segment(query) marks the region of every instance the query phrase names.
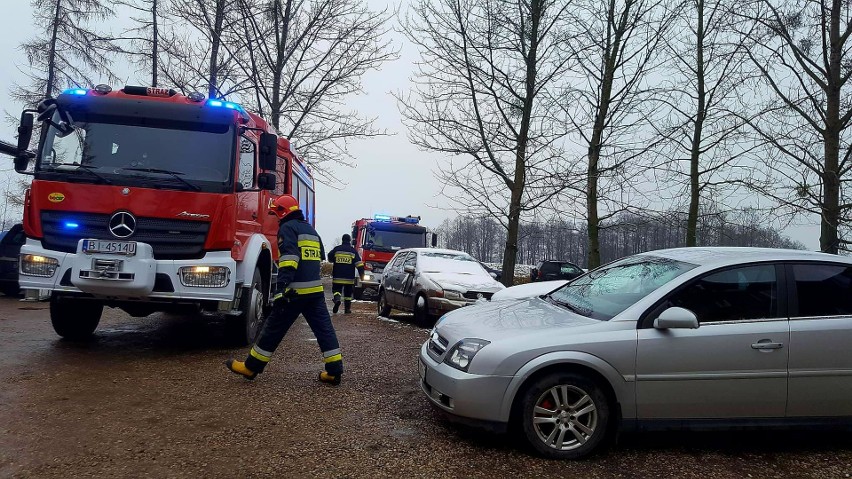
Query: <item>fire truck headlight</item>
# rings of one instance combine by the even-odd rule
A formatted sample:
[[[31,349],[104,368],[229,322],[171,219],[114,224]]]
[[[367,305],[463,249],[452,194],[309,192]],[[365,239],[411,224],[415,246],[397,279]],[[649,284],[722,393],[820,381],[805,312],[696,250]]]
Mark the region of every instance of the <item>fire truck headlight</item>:
[[[20,256],[20,261],[19,265],[21,274],[26,275],[42,277],[52,277],[59,265],[59,261],[55,258],[47,257],[39,255],[25,254]]]
[[[230,269],[222,266],[186,266],[179,268],[178,272],[181,282],[184,286],[191,287],[211,288],[228,286],[230,279]]]
[[[362,280],[364,281],[368,281],[372,279],[372,277],[369,273],[365,273]]]

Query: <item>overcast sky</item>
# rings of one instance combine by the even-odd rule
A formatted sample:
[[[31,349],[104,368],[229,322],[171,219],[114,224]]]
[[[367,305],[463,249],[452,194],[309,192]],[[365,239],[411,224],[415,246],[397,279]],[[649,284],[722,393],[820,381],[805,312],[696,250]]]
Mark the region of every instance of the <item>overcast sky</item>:
[[[407,90],[418,52],[395,31],[392,35],[401,52],[399,60],[386,64],[381,71],[368,73],[364,78],[365,94],[351,99],[350,105],[366,115],[377,117],[376,126],[390,131],[396,135],[354,142],[349,148],[357,160],[357,168],[339,168],[335,173],[346,183],[340,190],[318,185],[316,194],[317,216],[317,229],[328,248],[339,241],[339,236],[348,231],[353,220],[379,213],[395,215],[421,215],[424,226],[437,227],[445,218],[453,216],[451,201],[440,195],[441,186],[433,173],[439,163],[448,159],[432,153],[422,152],[408,142],[396,103],[390,92]],[[22,107],[9,99],[8,94],[14,82],[26,83],[27,62],[18,45],[34,34],[29,1],[22,0],[16,2],[6,1],[0,21],[0,56],[4,63],[0,76],[0,109],[17,117]],[[783,233],[803,243],[810,249],[818,249],[819,239],[818,218],[814,218],[812,225],[800,225],[788,228]],[[0,138],[11,142],[15,135],[15,126],[4,122],[0,126]],[[3,175],[14,175],[10,160],[0,156],[0,161],[6,162],[0,170]],[[385,8],[386,2],[369,0],[373,9]],[[120,19],[111,25],[123,23],[127,19]],[[298,149],[298,138],[293,142]]]

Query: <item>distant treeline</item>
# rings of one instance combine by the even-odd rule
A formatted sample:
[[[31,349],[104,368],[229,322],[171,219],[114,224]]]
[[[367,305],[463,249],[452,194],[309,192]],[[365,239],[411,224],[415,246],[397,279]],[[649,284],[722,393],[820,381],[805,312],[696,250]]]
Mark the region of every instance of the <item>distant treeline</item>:
[[[624,213],[607,223],[601,231],[601,258],[604,263],[629,255],[651,250],[685,246],[686,214],[667,212],[642,215]],[[585,222],[558,218],[548,221],[521,222],[518,249],[518,264],[534,264],[542,259],[558,259],[571,261],[581,266],[586,267],[588,237]],[[804,245],[779,234],[777,230],[764,224],[760,213],[753,210],[743,210],[738,212],[703,214],[698,224],[700,246],[745,246],[805,249]],[[436,229],[441,247],[466,251],[484,262],[500,262],[505,240],[505,230],[495,219],[460,216],[446,220]]]

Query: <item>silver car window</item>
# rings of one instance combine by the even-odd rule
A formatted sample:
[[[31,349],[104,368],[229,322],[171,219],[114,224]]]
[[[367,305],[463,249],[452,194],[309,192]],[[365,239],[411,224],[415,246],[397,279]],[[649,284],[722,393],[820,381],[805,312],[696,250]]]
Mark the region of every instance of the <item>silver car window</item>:
[[[408,257],[406,259],[403,264],[403,267],[408,266],[416,266],[417,260],[417,254],[415,253],[409,253]]]
[[[828,316],[847,316],[852,315],[852,267],[844,265],[814,264],[794,264],[792,268],[798,299],[798,312],[792,313],[799,317]]]
[[[408,252],[401,252],[403,253],[398,253],[390,265],[389,269],[394,270],[401,269],[401,265],[405,259],[409,254]]]
[[[764,264],[734,268],[706,275],[694,281],[668,298],[667,305],[685,308],[696,314],[700,323],[749,320],[775,318],[779,317],[778,302],[778,290],[775,264]]]
[[[696,267],[696,265],[667,258],[643,255],[626,258],[597,269],[579,278],[550,294],[549,299],[581,315],[602,320],[609,320],[642,299],[655,290],[686,272]]]

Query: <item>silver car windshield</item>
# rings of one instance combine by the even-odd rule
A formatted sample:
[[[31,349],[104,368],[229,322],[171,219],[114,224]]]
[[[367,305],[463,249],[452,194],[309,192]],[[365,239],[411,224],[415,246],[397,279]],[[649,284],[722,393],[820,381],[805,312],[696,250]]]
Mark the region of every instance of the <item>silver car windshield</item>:
[[[611,319],[649,294],[684,273],[696,267],[696,265],[667,258],[641,255],[629,257],[615,262],[586,274],[548,295],[551,301],[584,316],[601,320]]]

